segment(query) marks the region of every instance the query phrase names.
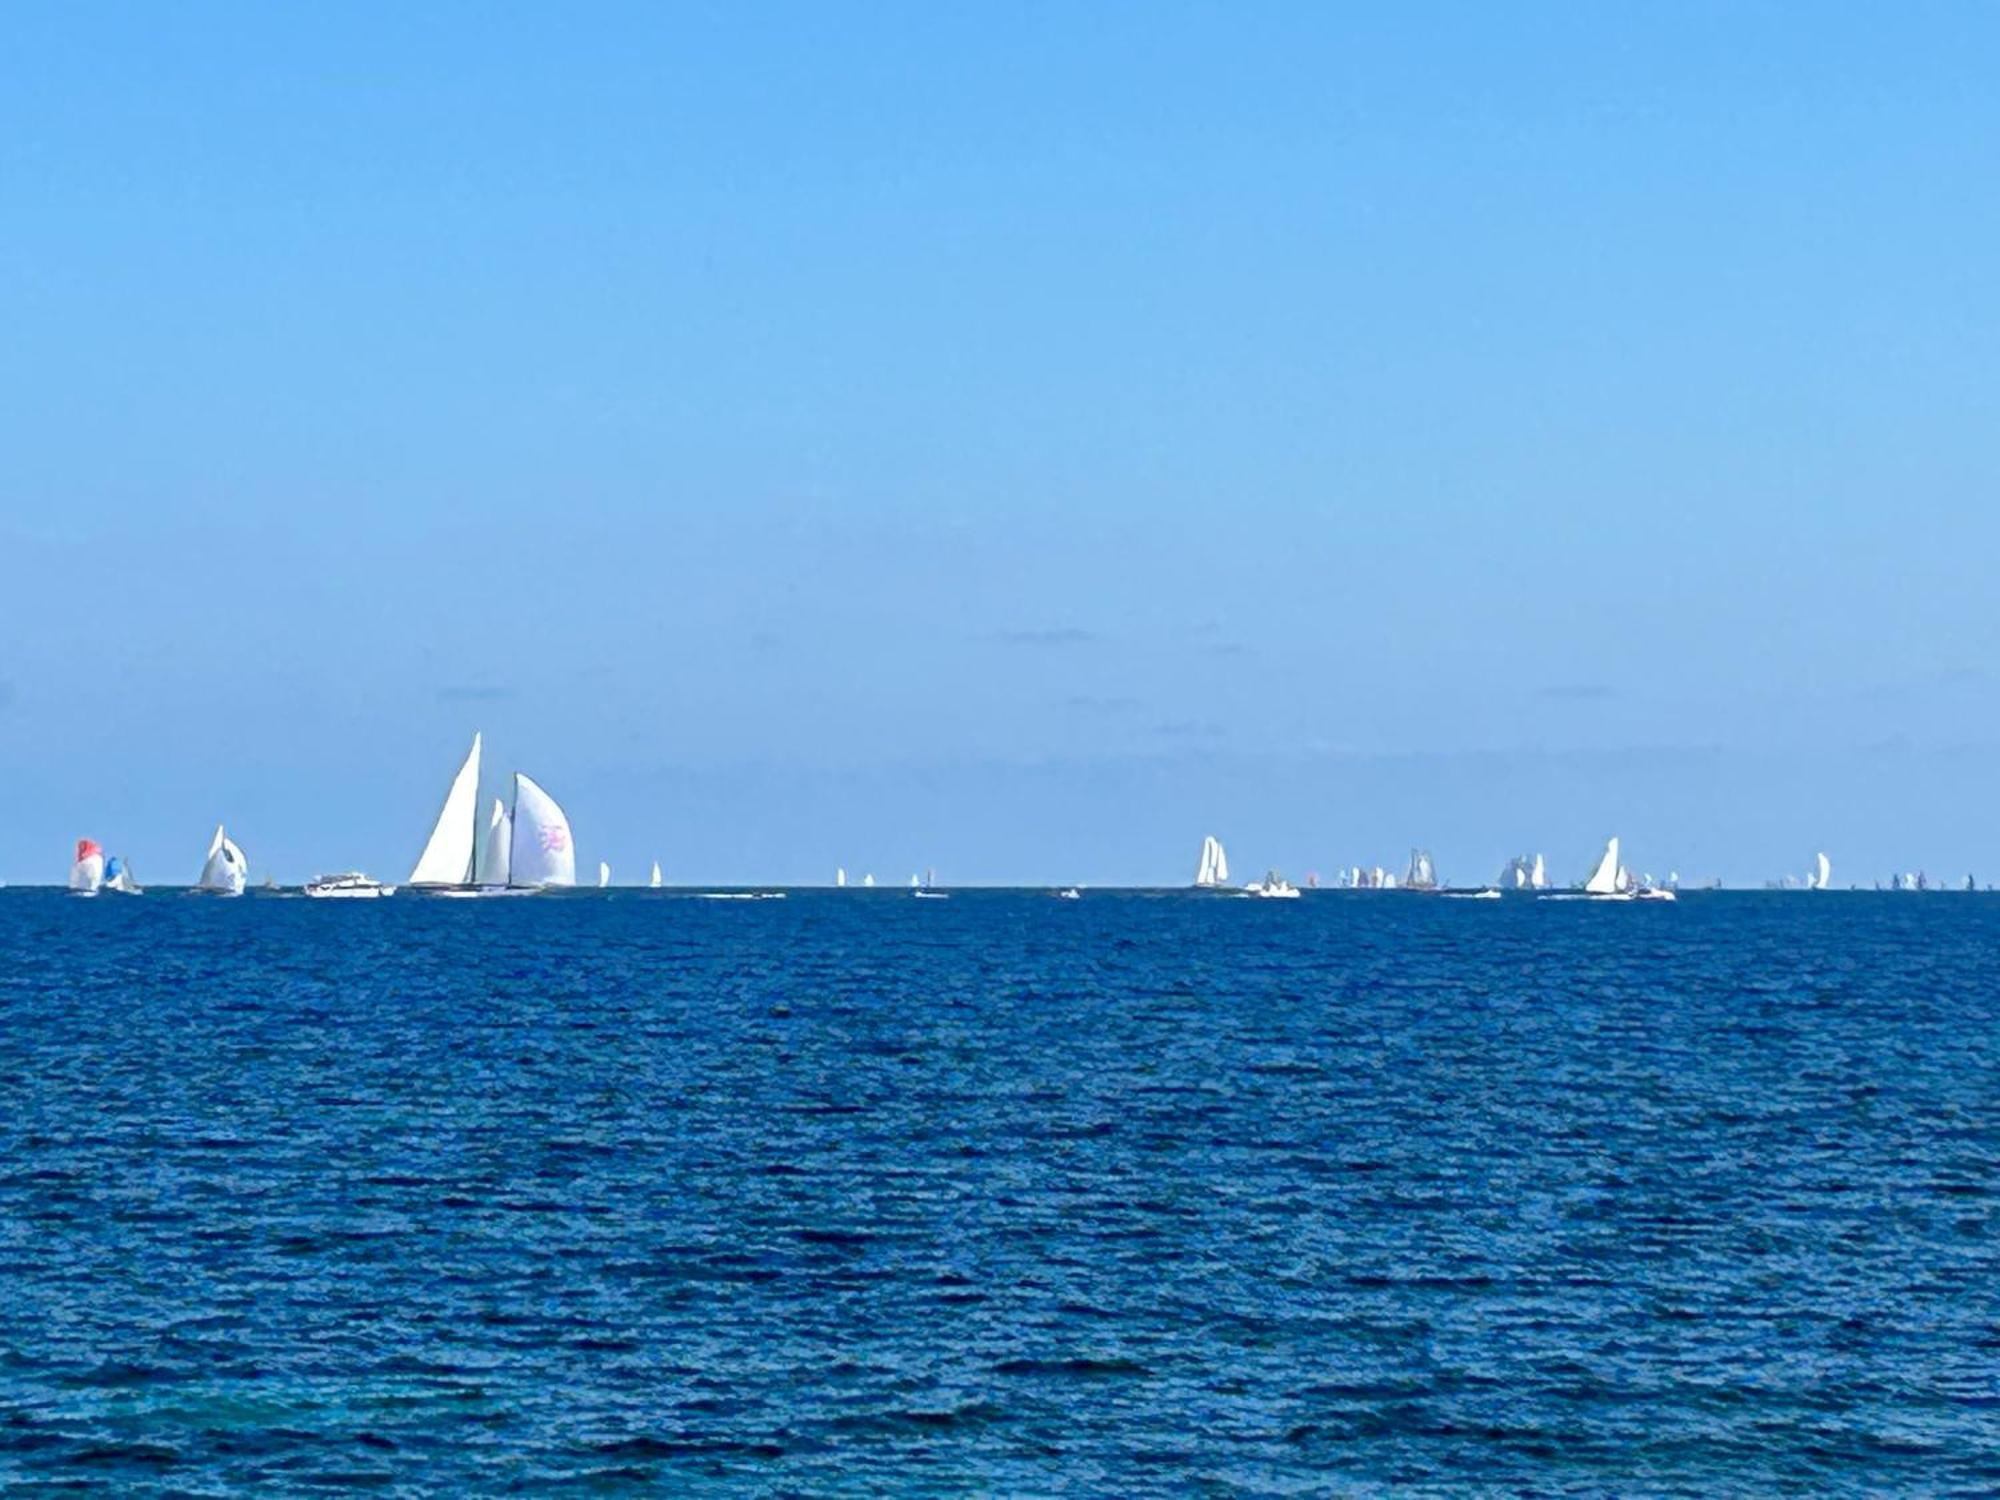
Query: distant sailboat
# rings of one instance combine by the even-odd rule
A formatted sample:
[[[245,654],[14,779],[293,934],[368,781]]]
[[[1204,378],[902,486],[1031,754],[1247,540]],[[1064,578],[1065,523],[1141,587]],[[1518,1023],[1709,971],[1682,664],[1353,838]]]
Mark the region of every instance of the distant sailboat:
[[[610,880],[610,868],[607,862],[601,861],[598,867],[597,887],[601,889],[608,887]]]
[[[475,850],[477,827],[477,803],[481,754],[481,736],[476,732],[470,750],[450,785],[447,796],[427,842],[405,884],[413,888],[472,887],[476,879]]]
[[[649,880],[649,888],[656,889],[661,888],[663,883],[661,868],[657,860],[652,863]]]
[[[844,867],[836,868],[835,880],[834,883],[836,888],[844,888],[847,883],[847,876]]]
[[[1226,886],[1229,876],[1226,854],[1219,840],[1211,835],[1204,838],[1197,872],[1194,882],[1195,887],[1205,889]]]
[[[1435,890],[1438,885],[1433,859],[1427,850],[1412,849],[1403,884],[1405,889],[1424,891]]]
[[[129,865],[122,857],[113,855],[106,862],[101,890],[125,894],[142,894],[143,890],[138,885]]]
[[[863,877],[862,884],[864,888],[872,888],[876,885],[872,873],[865,873]]]
[[[101,847],[93,839],[83,838],[77,842],[72,866],[68,878],[68,887],[72,892],[83,895],[96,895],[103,882],[105,862]]]
[[[1534,856],[1529,878],[1529,885],[1532,890],[1545,890],[1548,884],[1544,857],[1540,852]]]
[[[948,894],[935,889],[935,871],[927,868],[920,885],[916,876],[912,876],[913,894],[919,898],[928,899],[949,899]]]
[[[1599,862],[1583,886],[1584,894],[1601,899],[1623,897],[1626,893],[1620,883],[1621,871],[1619,860],[1620,846],[1618,838],[1614,836],[1608,842]]]
[[[1809,875],[1807,882],[1808,889],[1825,890],[1829,888],[1830,876],[1830,859],[1825,853],[1821,852],[1816,855],[1814,871]]]
[[[247,862],[240,848],[226,836],[224,824],[217,824],[197,886],[202,891],[232,896],[243,894],[247,879]]]

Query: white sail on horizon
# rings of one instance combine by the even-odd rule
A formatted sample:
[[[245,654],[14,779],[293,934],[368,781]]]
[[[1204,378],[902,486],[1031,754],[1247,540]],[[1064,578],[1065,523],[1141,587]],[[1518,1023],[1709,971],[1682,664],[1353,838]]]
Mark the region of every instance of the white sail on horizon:
[[[197,885],[197,889],[228,895],[241,895],[247,879],[247,862],[240,848],[227,837],[224,825],[219,823],[213,836]]]
[[[575,854],[569,822],[560,805],[530,777],[517,771],[511,836],[510,885],[517,887],[570,887],[575,885]]]
[[[1595,869],[1585,883],[1584,889],[1588,894],[1604,895],[1617,894],[1620,888],[1619,839],[1614,836],[1609,841]]]
[[[656,889],[661,888],[663,881],[660,863],[656,860],[652,863],[649,880],[649,888]]]
[[[1226,884],[1229,878],[1226,853],[1220,841],[1212,835],[1204,836],[1197,872],[1194,883],[1198,887],[1206,888]]]
[[[836,888],[844,888],[847,883],[847,875],[844,867],[837,867],[835,877],[835,883]]]
[[[606,888],[610,882],[610,868],[607,862],[599,861],[597,885],[600,889]]]
[[[1830,859],[1824,852],[1816,854],[1815,869],[1808,881],[1808,887],[1812,889],[1825,890],[1829,888],[1830,876]]]
[[[477,883],[483,887],[503,887],[509,884],[511,865],[512,817],[503,802],[496,796],[488,821],[486,842],[478,863]]]
[[[470,750],[451,784],[444,803],[426,845],[407,881],[410,885],[462,886],[473,883],[475,872],[476,814],[482,739],[476,732]]]

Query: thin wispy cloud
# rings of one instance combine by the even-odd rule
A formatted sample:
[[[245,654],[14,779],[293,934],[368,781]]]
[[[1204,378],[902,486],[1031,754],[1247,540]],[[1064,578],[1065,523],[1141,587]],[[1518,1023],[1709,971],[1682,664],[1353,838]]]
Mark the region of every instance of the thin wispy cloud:
[[[1094,643],[1098,638],[1096,634],[1083,628],[1071,626],[1021,628],[1000,631],[992,638],[1000,644],[1017,647],[1034,648],[1071,647]]]
[[[1188,720],[1167,722],[1155,726],[1154,732],[1164,738],[1180,740],[1208,740],[1221,737],[1224,731],[1220,725],[1211,721]]]

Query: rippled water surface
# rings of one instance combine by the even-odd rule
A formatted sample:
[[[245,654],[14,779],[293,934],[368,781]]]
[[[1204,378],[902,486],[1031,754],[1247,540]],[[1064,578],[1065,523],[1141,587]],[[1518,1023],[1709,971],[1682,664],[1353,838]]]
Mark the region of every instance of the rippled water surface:
[[[117,899],[0,893],[0,1481],[131,1494],[496,1492],[1289,1494],[1402,1487],[1506,1493],[1993,1492],[2000,1484],[2000,901],[1980,896],[1698,895],[1670,908],[1317,895],[1289,903],[1136,895],[796,893],[788,902],[715,903],[635,892],[496,902]]]

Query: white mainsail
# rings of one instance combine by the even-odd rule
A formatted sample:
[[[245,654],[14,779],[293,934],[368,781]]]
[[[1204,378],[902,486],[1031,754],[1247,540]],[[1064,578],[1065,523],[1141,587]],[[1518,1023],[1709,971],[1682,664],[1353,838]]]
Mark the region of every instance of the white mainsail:
[[[486,842],[478,863],[478,884],[484,887],[504,887],[510,883],[512,816],[500,799],[495,798],[487,826]]]
[[[836,871],[834,884],[838,888],[844,888],[847,883],[847,876],[844,867],[837,867]]]
[[[1824,890],[1829,889],[1830,875],[1830,861],[1825,852],[1816,854],[1816,865],[1813,877],[1809,882],[1810,888]]]
[[[229,895],[240,895],[244,889],[247,877],[247,862],[240,849],[226,835],[224,825],[218,824],[209,847],[205,863],[197,883],[199,890]]]
[[[1608,842],[1603,854],[1595,869],[1584,885],[1585,893],[1601,895],[1615,894],[1620,890],[1619,840],[1613,836]]]
[[[1544,856],[1538,852],[1534,857],[1529,879],[1530,888],[1538,890],[1547,888],[1547,877]]]
[[[1199,887],[1211,887],[1225,884],[1229,878],[1226,854],[1219,840],[1212,835],[1204,837],[1195,884]]]
[[[467,757],[452,782],[444,804],[427,843],[407,882],[411,885],[468,885],[475,876],[476,811],[482,738],[476,733]]]
[[[510,860],[509,884],[516,887],[569,886],[575,885],[575,855],[570,825],[560,806],[529,776],[516,772]]]
[[[649,882],[649,888],[659,889],[663,884],[661,867],[656,859],[651,866]]]
[[[871,873],[865,873],[863,879],[863,884],[864,888],[873,888],[875,884],[874,878]]]
[[[610,868],[607,862],[599,861],[597,885],[601,889],[607,887],[610,881]]]

